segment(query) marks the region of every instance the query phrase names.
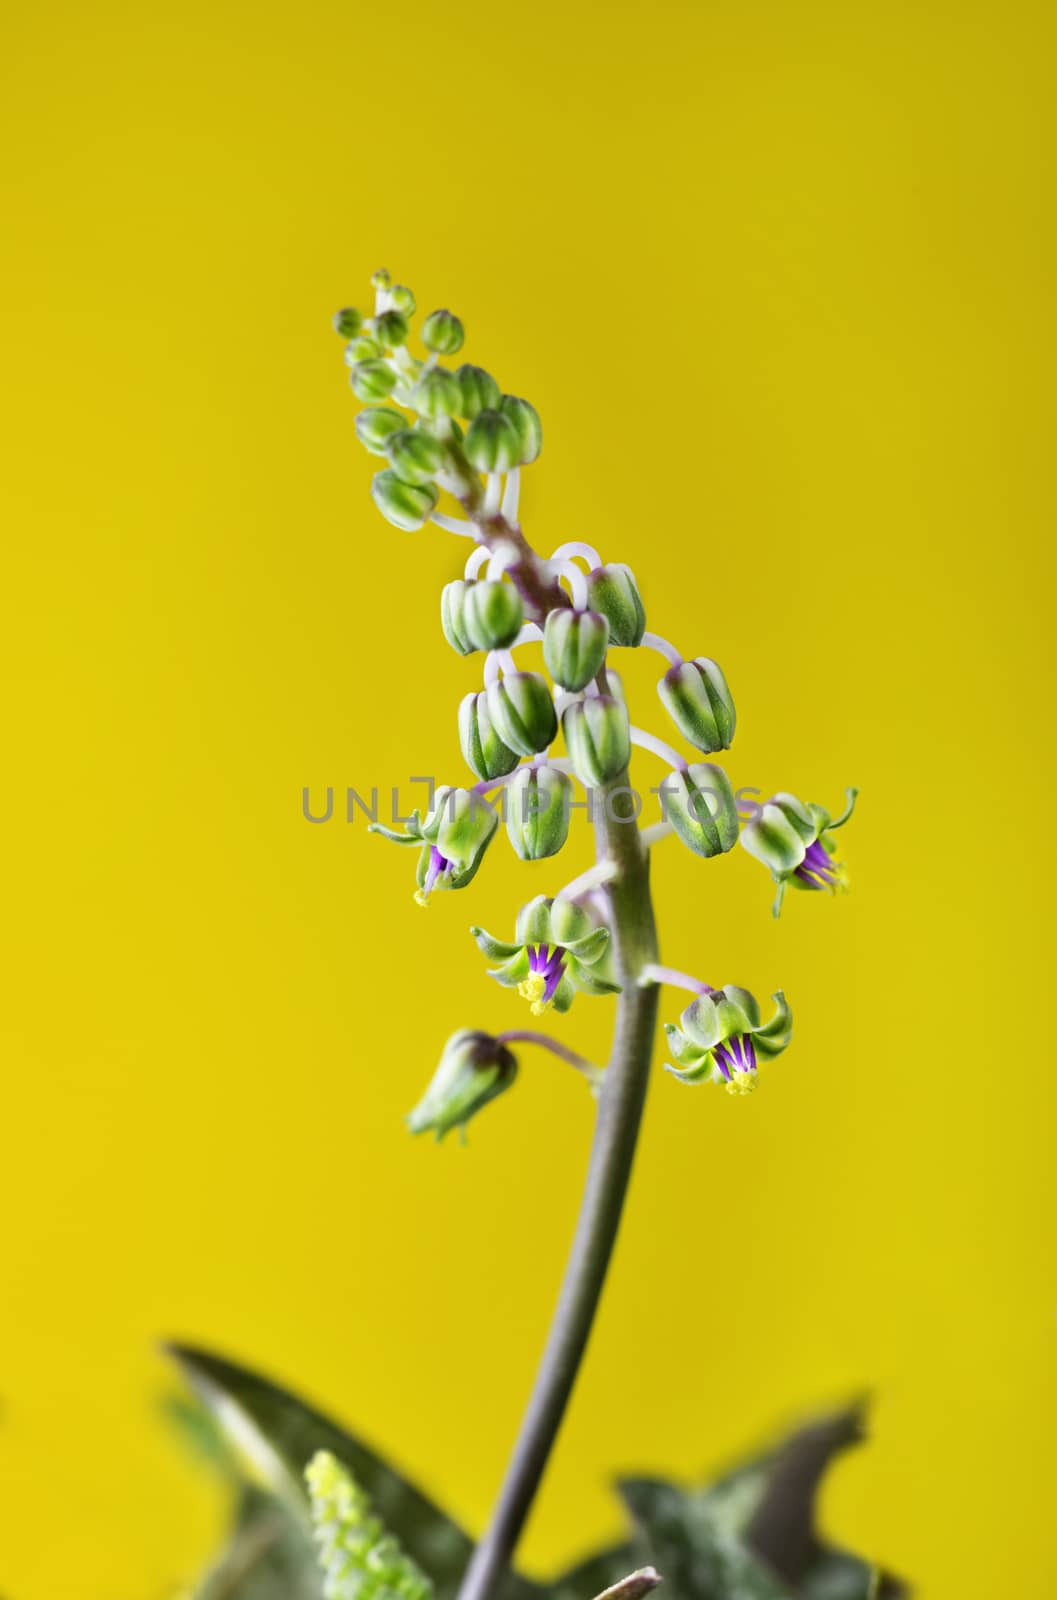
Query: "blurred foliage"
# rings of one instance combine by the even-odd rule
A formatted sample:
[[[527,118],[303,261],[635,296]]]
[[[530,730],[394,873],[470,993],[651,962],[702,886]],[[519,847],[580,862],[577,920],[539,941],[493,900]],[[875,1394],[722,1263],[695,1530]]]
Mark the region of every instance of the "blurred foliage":
[[[586,1558],[545,1584],[508,1574],[499,1600],[591,1600],[637,1567],[654,1565],[662,1575],[667,1600],[900,1600],[909,1592],[900,1581],[823,1539],[816,1528],[815,1507],[819,1487],[834,1458],[864,1437],[865,1407],[860,1403],[805,1426],[777,1445],[729,1470],[703,1487],[686,1487],[658,1478],[622,1478],[616,1488],[631,1520],[629,1538]],[[292,1394],[245,1368],[202,1350],[173,1345],[169,1350],[196,1399],[171,1398],[166,1407],[196,1456],[209,1460],[232,1486],[233,1527],[224,1552],[192,1590],[193,1600],[322,1600],[322,1584],[314,1554],[303,1470],[317,1450],[328,1450],[346,1465],[372,1500],[380,1520],[431,1577],[438,1600],[454,1600],[473,1542],[436,1504],[356,1437]]]

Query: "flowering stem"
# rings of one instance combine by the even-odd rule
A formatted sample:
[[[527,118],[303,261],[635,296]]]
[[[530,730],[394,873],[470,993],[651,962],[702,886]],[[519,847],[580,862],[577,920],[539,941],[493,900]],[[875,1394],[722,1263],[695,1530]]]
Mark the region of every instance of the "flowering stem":
[[[619,795],[626,792],[626,772],[596,795],[595,817],[599,860],[615,862],[618,876],[605,889],[616,970],[621,986],[612,1052],[601,1088],[594,1136],[578,1222],[556,1310],[536,1381],[490,1525],[475,1551],[460,1589],[459,1600],[490,1600],[509,1563],[536,1494],[568,1404],[596,1314],[619,1225],[639,1133],[657,1019],[659,991],[655,985],[640,987],[638,979],[644,968],[656,960],[657,951],[648,862],[637,827],[618,816]]]

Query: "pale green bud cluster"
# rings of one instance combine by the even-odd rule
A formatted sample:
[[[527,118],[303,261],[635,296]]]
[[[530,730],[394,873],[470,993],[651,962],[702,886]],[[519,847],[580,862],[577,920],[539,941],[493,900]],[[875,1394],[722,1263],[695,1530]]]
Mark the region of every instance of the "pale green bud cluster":
[[[345,341],[352,391],[367,409],[356,420],[357,435],[369,453],[387,457],[388,465],[372,482],[373,500],[387,521],[403,531],[418,531],[434,514],[441,493],[448,493],[471,513],[482,505],[482,487],[479,475],[506,474],[537,459],[543,445],[539,414],[526,399],[504,393],[495,378],[482,367],[463,362],[455,371],[441,363],[461,351],[466,335],[461,319],[448,309],[434,310],[423,318],[419,331],[425,358],[413,355],[411,345],[417,298],[407,286],[392,283],[389,273],[380,270],[371,280],[376,302],[373,316],[349,306],[333,317],[335,330]]]
[[[370,1500],[345,1468],[330,1452],[317,1451],[304,1471],[322,1579],[324,1600],[432,1600],[432,1583],[372,1512]]]

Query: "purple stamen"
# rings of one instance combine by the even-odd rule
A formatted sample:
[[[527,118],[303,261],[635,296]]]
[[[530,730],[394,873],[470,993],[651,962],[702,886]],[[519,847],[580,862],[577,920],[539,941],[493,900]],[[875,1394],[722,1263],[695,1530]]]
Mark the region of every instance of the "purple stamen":
[[[563,975],[565,951],[561,946],[540,945],[535,947],[528,946],[530,972],[542,976],[545,981],[543,996],[543,1003],[549,1003],[557,989]]]
[[[745,1073],[755,1071],[757,1066],[755,1050],[751,1038],[745,1035],[736,1035],[716,1046],[715,1053],[716,1061],[724,1078],[729,1082],[735,1070]]]
[[[794,876],[807,887],[814,889],[832,886],[837,880],[837,874],[834,868],[831,857],[819,841],[815,840],[810,844],[801,863],[794,871]]]
[[[452,863],[449,859],[444,857],[436,846],[431,846],[429,862],[422,891],[426,896],[433,892],[438,880],[452,869]]]

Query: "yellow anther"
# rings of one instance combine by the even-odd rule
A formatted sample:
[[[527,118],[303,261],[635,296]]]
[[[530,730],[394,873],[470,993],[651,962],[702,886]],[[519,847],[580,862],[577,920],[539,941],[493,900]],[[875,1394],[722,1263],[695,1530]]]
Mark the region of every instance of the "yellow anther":
[[[746,1071],[736,1070],[730,1080],[725,1083],[725,1088],[729,1095],[744,1096],[753,1092],[757,1086],[757,1074],[755,1070]]]
[[[429,895],[421,889],[417,889],[413,896],[414,902],[419,906],[425,908],[429,906]]]
[[[518,992],[522,997],[532,1003],[533,1014],[541,1014],[534,1009],[542,1000],[546,986],[546,981],[540,973],[534,973],[519,983]]]

